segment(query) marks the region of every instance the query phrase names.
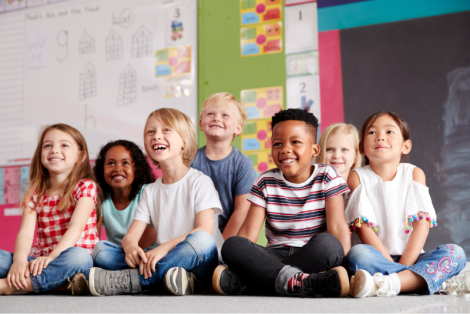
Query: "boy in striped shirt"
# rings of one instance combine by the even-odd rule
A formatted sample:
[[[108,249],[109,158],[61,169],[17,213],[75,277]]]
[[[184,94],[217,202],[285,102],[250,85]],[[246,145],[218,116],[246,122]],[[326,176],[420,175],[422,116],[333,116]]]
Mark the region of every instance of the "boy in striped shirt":
[[[297,295],[313,297],[346,297],[349,291],[349,279],[346,271],[341,265],[350,248],[350,234],[344,212],[343,194],[350,190],[341,176],[331,165],[311,164],[321,149],[316,142],[318,121],[314,115],[304,110],[296,109],[289,109],[276,113],[272,119],[272,158],[277,167],[261,174],[255,182],[247,201],[251,203],[248,215],[237,236],[227,239],[222,248],[222,258],[228,266],[221,265],[214,271],[213,286],[218,293],[229,295],[244,293],[251,293]],[[257,239],[264,220],[268,245],[263,247],[256,244]]]

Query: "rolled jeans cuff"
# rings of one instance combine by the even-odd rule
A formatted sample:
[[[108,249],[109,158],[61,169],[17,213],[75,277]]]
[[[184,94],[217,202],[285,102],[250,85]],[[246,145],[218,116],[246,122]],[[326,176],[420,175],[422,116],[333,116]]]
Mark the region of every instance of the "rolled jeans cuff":
[[[290,265],[286,265],[280,270],[278,275],[276,278],[275,282],[275,286],[276,292],[282,295],[287,295],[288,293],[288,285],[289,279],[293,277],[296,273],[302,272],[303,271],[298,268]]]
[[[37,276],[33,276],[31,273],[30,276],[33,288],[36,293],[44,292],[45,291],[41,286],[39,283]]]

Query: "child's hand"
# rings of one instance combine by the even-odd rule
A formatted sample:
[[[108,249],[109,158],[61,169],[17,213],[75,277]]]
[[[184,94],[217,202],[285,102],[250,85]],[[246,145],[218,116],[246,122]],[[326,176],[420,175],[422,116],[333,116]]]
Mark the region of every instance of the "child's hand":
[[[144,251],[137,245],[133,245],[133,246],[129,248],[126,252],[125,262],[132,268],[136,268],[137,266],[147,262],[147,258]],[[142,261],[143,263],[140,262]]]
[[[157,262],[167,255],[169,251],[166,249],[165,245],[161,245],[156,248],[151,250],[146,253],[145,254],[148,260],[147,264],[141,263],[140,268],[140,273],[147,279],[151,277],[152,273],[156,271],[155,266]]]
[[[26,289],[27,287],[27,283],[25,279],[29,277],[30,273],[28,260],[25,258],[24,260],[13,262],[12,266],[10,268],[7,278],[7,283],[11,288],[12,284],[16,289]]]
[[[41,275],[43,269],[47,268],[48,264],[56,258],[50,255],[49,256],[45,256],[39,257],[34,260],[33,259],[30,263],[30,273],[34,276]]]

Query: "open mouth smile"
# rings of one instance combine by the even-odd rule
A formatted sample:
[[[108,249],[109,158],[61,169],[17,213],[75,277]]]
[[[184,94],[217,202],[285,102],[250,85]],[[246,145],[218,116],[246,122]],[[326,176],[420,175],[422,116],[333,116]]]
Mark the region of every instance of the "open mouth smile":
[[[166,150],[168,146],[167,145],[157,144],[153,146],[153,150],[158,153],[159,152]]]

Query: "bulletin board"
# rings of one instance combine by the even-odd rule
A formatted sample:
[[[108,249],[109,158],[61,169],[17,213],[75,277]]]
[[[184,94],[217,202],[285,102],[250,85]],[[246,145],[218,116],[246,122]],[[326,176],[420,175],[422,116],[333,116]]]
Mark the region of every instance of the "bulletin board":
[[[187,0],[105,0],[33,1],[16,0],[0,2],[0,26],[3,35],[0,63],[2,70],[0,74],[0,127],[2,131],[0,138],[0,166],[28,164],[36,146],[39,129],[45,125],[56,123],[67,123],[78,129],[86,138],[91,159],[95,157],[101,146],[111,140],[126,139],[143,146],[143,127],[149,112],[163,107],[174,108],[185,112],[197,125],[197,1]]]

